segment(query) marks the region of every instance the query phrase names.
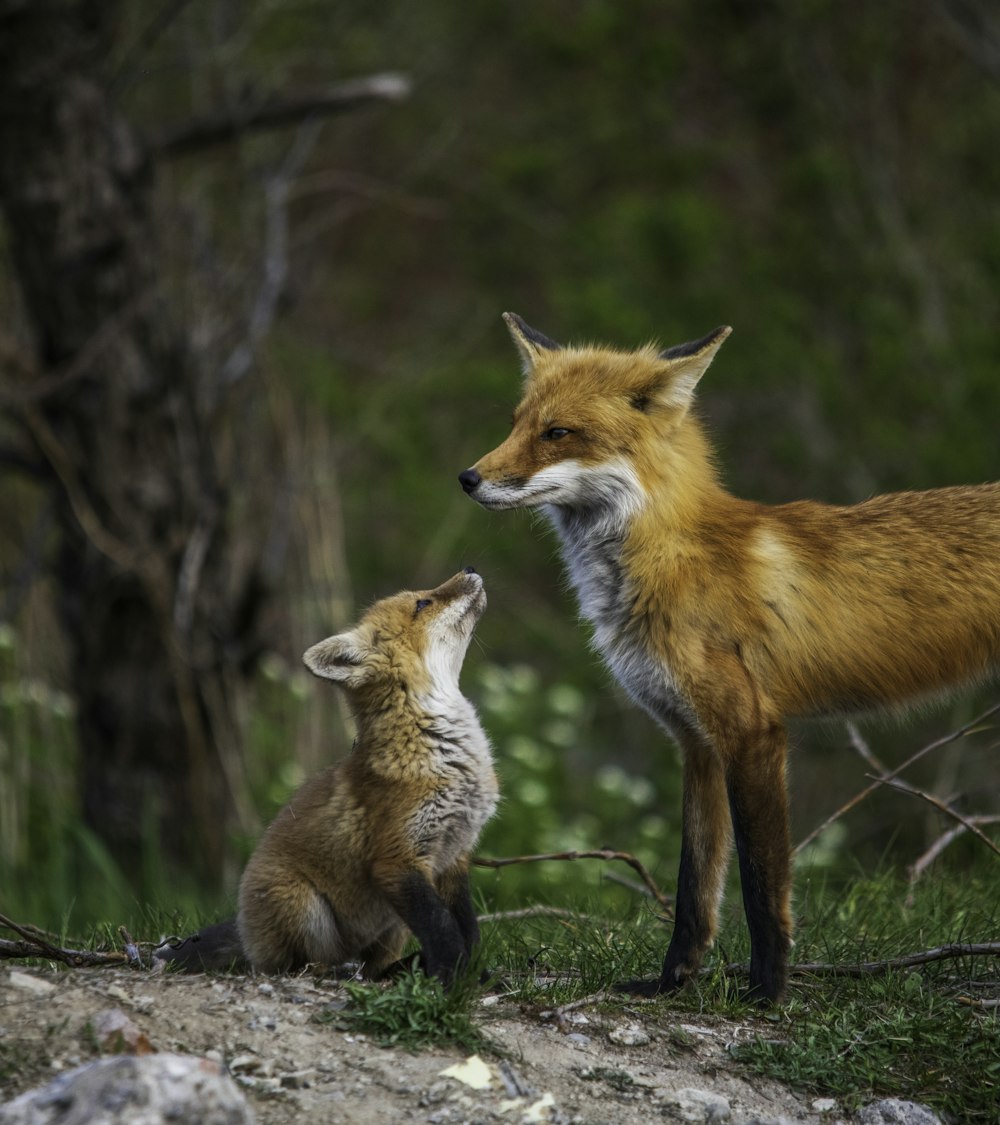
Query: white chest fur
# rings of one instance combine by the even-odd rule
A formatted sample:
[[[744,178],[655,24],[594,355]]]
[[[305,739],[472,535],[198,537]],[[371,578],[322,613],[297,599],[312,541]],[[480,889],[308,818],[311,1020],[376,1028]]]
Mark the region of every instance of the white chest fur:
[[[550,507],[547,512],[560,538],[564,560],[578,599],[581,614],[593,627],[593,643],[621,686],[651,717],[673,733],[680,726],[697,726],[690,707],[677,685],[664,654],[651,651],[641,626],[633,617],[634,586],[622,559],[628,523],[605,511],[576,511]]]
[[[488,739],[471,704],[456,689],[446,691],[436,690],[421,700],[421,735],[427,750],[424,773],[432,784],[430,795],[414,812],[409,827],[410,835],[422,853],[429,857],[435,870],[439,872],[473,850],[483,827],[494,813],[498,800],[498,788]]]

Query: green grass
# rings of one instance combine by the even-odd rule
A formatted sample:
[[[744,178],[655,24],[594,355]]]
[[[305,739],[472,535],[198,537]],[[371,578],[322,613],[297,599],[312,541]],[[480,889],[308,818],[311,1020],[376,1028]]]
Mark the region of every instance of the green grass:
[[[1000,1122],[1000,1020],[997,1009],[967,1003],[1000,999],[1000,957],[969,956],[855,978],[824,974],[794,975],[786,1004],[762,1013],[739,999],[746,976],[732,965],[746,962],[749,946],[737,896],[731,895],[722,932],[701,976],[680,992],[649,1003],[612,999],[601,1006],[610,1011],[629,1005],[667,1032],[691,1012],[748,1026],[756,1032],[732,1052],[737,1063],[747,1071],[772,1077],[814,1095],[832,1096],[848,1107],[891,1096],[920,1101],[963,1122]],[[845,965],[888,959],[946,944],[1000,941],[1000,864],[981,861],[975,872],[937,875],[918,885],[909,907],[907,882],[892,873],[817,882],[800,879],[794,962]],[[633,917],[608,918],[599,900],[583,903],[574,917],[501,921],[485,927],[484,959],[499,972],[503,988],[527,1010],[549,1008],[598,992],[616,980],[657,974],[669,931],[648,909]]]
[[[443,1044],[454,1044],[470,1051],[483,1049],[489,1041],[472,1016],[472,1005],[479,993],[472,974],[465,974],[446,992],[440,981],[417,970],[406,970],[386,986],[349,982],[345,987],[351,1002],[346,1010],[334,1014],[333,1018],[352,1030],[369,1035],[382,1046],[397,1046],[412,1049]]]

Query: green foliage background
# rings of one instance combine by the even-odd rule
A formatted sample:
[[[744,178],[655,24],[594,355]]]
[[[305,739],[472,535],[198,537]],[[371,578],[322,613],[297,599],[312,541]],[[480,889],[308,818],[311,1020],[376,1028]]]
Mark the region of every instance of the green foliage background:
[[[229,442],[244,453],[250,479],[282,482],[275,510],[237,510],[232,516],[286,543],[269,653],[245,702],[246,833],[233,841],[233,882],[254,835],[306,772],[348,750],[350,729],[330,692],[298,670],[301,650],[352,619],[362,604],[401,587],[433,585],[467,563],[484,573],[491,603],[464,679],[493,736],[506,800],[482,845],[491,854],[610,845],[636,851],[669,887],[677,851],[679,772],[673,747],[616,689],[589,650],[547,531],[523,514],[486,514],[463,497],[454,476],[502,439],[519,387],[518,367],[499,318],[509,308],[558,340],[677,344],[724,322],[736,327],[700,392],[728,482],[736,493],[774,502],[806,495],[845,503],[882,490],[997,478],[1000,407],[1000,75],[971,31],[958,4],[813,0],[580,0],[525,5],[511,0],[253,3],[188,5],[152,47],[141,77],[123,96],[131,120],[153,131],[247,91],[307,88],[372,70],[397,69],[413,77],[411,98],[391,108],[328,121],[291,197],[292,290],[259,359],[260,380],[230,423]],[[192,872],[180,878],[150,839],[143,886],[122,887],[74,807],[71,706],[43,576],[17,604],[5,638],[0,759],[0,883],[6,908],[48,925],[99,918],[155,898],[217,914]],[[232,276],[259,268],[260,199],[236,191],[283,157],[289,136],[250,136],[221,154],[174,163],[162,172],[163,261],[179,304],[197,310],[200,291],[190,279],[203,239],[225,256]],[[841,730],[796,732],[795,817],[800,834],[864,782]],[[940,829],[932,815],[887,794],[850,822],[839,854],[911,856]],[[992,812],[990,735],[938,758],[913,780],[966,794],[975,811]],[[0,578],[15,584],[40,502],[28,483],[0,483]],[[566,867],[480,875],[482,895],[560,896],[566,879],[594,883],[600,876]],[[969,698],[872,737],[889,760],[973,714],[978,701]],[[144,5],[126,5],[123,55],[147,22]],[[0,295],[16,317],[14,287],[0,276]]]

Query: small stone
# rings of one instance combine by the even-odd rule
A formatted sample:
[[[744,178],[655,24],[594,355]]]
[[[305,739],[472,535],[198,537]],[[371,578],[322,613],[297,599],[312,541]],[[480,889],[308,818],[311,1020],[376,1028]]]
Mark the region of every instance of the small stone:
[[[217,1121],[232,1125],[253,1125],[254,1115],[242,1094],[218,1066],[198,1057],[164,1054],[136,1058],[131,1056],[103,1059],[57,1076],[50,1084],[29,1092],[3,1106],[0,1115],[3,1125],[39,1125],[59,1121],[100,1121],[104,1125],[133,1125],[137,1121]]]
[[[281,1075],[280,1082],[282,1087],[288,1089],[299,1089],[308,1088],[315,1079],[316,1073],[313,1069],[302,1069],[304,1070],[295,1071]]]
[[[919,1103],[893,1098],[888,1098],[869,1104],[858,1111],[857,1118],[859,1125],[942,1125],[941,1120],[931,1109]]]
[[[104,1010],[96,1014],[90,1022],[98,1045],[102,1053],[146,1055],[155,1051],[145,1033],[119,1008]]]
[[[827,1113],[834,1112],[837,1108],[837,1103],[835,1099],[829,1098],[817,1098],[812,1101],[811,1107],[814,1112],[821,1113]]]
[[[37,996],[48,995],[56,991],[56,985],[48,981],[30,974],[24,973],[17,970],[11,970],[8,977],[10,985],[21,990]]]
[[[727,1098],[712,1092],[691,1088],[682,1088],[675,1091],[670,1099],[673,1103],[678,1116],[684,1121],[708,1125],[719,1125],[730,1120],[731,1108]]]
[[[640,1046],[649,1044],[651,1040],[649,1034],[636,1024],[618,1026],[608,1033],[608,1037],[612,1042],[624,1046]]]

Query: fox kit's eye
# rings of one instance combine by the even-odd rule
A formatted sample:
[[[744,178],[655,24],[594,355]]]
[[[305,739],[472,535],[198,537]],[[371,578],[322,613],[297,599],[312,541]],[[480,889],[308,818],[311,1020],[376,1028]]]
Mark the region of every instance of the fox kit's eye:
[[[418,613],[433,603],[431,598],[419,598],[415,604],[415,613]]]
[[[558,440],[573,432],[568,429],[561,427],[553,427],[542,433],[542,440],[550,441],[551,440]]]

